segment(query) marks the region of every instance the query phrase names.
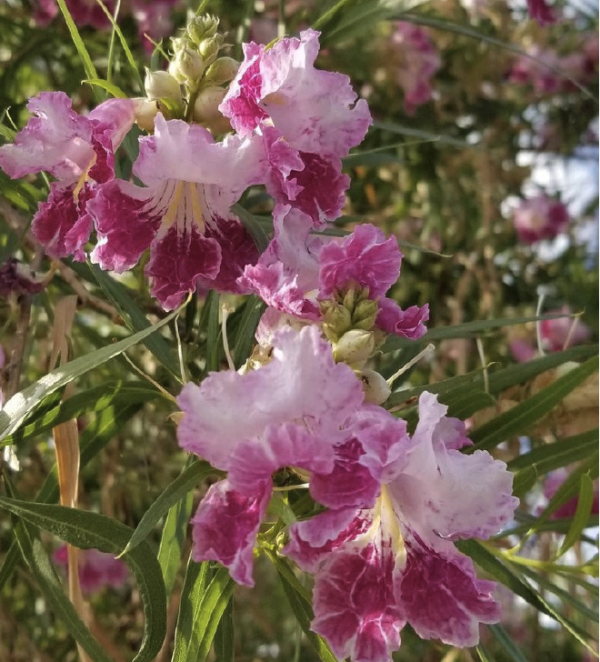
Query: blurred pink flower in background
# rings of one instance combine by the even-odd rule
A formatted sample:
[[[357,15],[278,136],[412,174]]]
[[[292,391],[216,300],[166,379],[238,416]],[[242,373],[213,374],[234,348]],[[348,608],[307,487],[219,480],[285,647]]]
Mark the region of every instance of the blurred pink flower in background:
[[[417,26],[398,21],[391,39],[392,48],[401,60],[398,69],[398,81],[404,92],[405,97],[404,101],[406,114],[414,115],[417,107],[427,103],[432,97],[432,91],[431,80],[441,66],[441,60],[436,48],[429,38],[425,30]]]
[[[570,317],[563,317],[554,319],[544,320],[540,323],[540,332],[545,349],[551,352],[560,351],[569,346],[580,344],[589,338],[591,334],[589,327],[579,320],[575,320]],[[559,309],[548,311],[548,314],[560,314],[569,315],[573,313],[567,305]]]
[[[540,195],[523,201],[513,214],[513,222],[520,240],[526,243],[532,244],[543,239],[552,239],[565,230],[569,220],[569,215],[566,207],[563,203],[545,195]]]
[[[569,477],[569,472],[563,468],[549,473],[544,483],[544,496],[548,501],[554,496],[563,484]],[[551,514],[550,519],[556,519],[573,517],[577,509],[579,498],[578,496],[574,496]],[[596,482],[594,489],[594,497],[590,514],[598,514],[599,510],[599,495],[598,486]]]
[[[527,0],[527,4],[530,18],[537,20],[540,25],[549,25],[557,22],[558,18],[553,8],[548,5],[545,0]]]
[[[96,592],[105,586],[109,586],[117,589],[126,583],[128,576],[128,569],[124,562],[107,553],[101,552],[95,549],[79,550],[79,577],[82,591],[87,594]],[[53,553],[53,560],[56,564],[66,568],[68,563],[68,545],[62,545]]]

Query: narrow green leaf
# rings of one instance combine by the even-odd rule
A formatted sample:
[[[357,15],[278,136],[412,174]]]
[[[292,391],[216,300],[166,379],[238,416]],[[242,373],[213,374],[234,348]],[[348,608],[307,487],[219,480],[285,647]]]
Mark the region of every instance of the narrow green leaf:
[[[517,472],[514,477],[513,484],[513,495],[519,498],[521,498],[531,490],[536,484],[539,476],[535,466],[530,466]]]
[[[491,655],[483,645],[484,644],[479,644],[475,649],[478,655],[481,662],[495,662],[494,658]]]
[[[478,144],[474,144],[443,134],[439,134],[404,126],[399,124],[387,121],[386,122],[374,121],[371,130],[387,131],[396,134],[409,136],[423,141],[432,142],[438,142],[456,147],[469,149],[478,148]]]
[[[102,411],[114,403],[129,404],[145,402],[156,398],[162,395],[157,389],[146,382],[119,382],[92,388],[76,394],[64,401],[61,401],[44,415],[36,418],[33,422],[23,426],[17,431],[0,442],[0,446],[16,443],[21,443],[53,428],[61,423],[88,413]]]
[[[22,391],[13,396],[5,405],[0,414],[0,441],[17,429],[29,411],[35,407],[48,395],[80,376],[117,356],[144,339],[172,320],[180,313],[181,309],[177,309],[155,325],[109,346],[97,350],[67,363],[52,371]]]
[[[214,640],[215,662],[235,662],[235,642],[233,612],[233,597],[228,603],[219,624]]]
[[[90,85],[99,87],[110,93],[113,97],[118,98],[127,98],[127,95],[118,86],[103,79],[84,79],[82,82]]]
[[[434,383],[393,392],[385,403],[386,409],[405,402],[420,395],[425,391],[436,394],[441,395],[448,393],[455,393],[459,387],[469,385],[471,388],[475,382],[481,378],[482,373],[482,369],[478,369],[465,374],[442,380]]]
[[[228,607],[232,602],[232,597],[235,586],[235,582],[231,580],[226,589],[218,598],[212,611],[199,647],[195,662],[205,662],[218,631],[220,625]],[[232,624],[231,625],[230,636],[233,637]],[[233,643],[232,637],[229,642],[229,648]],[[225,623],[225,630],[229,626]]]
[[[211,572],[208,563],[199,564],[190,559],[182,592],[178,617],[175,633],[175,644],[172,662],[196,662],[202,654],[207,655],[206,646],[210,647],[220,618],[232,595],[235,584],[231,579],[226,568],[219,568],[211,578]],[[218,614],[218,620],[214,621]]]
[[[571,526],[557,554],[556,559],[564,555],[572,546],[578,542],[587,523],[591,510],[594,498],[594,487],[593,482],[589,475],[583,474],[580,480],[580,485],[579,496],[575,514],[574,514]]]
[[[488,422],[469,435],[475,444],[470,450],[489,449],[494,447],[513,436],[527,431],[532,425],[548,413],[571,392],[598,369],[598,358],[594,357],[568,373],[523,402]]]
[[[591,452],[598,447],[599,431],[596,429],[548,444],[543,445],[515,458],[508,463],[508,468],[512,471],[518,471],[535,465],[538,474],[543,475],[558,468],[563,467],[588,457]]]
[[[110,406],[98,414],[95,419],[80,435],[81,454],[80,459],[80,470],[84,469],[91,460],[99,453],[121,428],[139,409],[139,405]],[[57,465],[55,465],[49,473],[36,498],[36,502],[47,503],[59,497]],[[4,558],[0,571],[0,593],[12,575],[19,560],[19,550],[16,542],[13,542]]]
[[[191,490],[179,502],[172,506],[167,515],[162,533],[158,556],[158,560],[163,576],[167,597],[172,592],[184,549],[188,524],[191,516],[194,498]]]
[[[513,662],[528,662],[528,660],[512,640],[504,628],[500,625],[496,624],[497,625],[488,625],[488,629],[494,636],[508,656]]]
[[[101,0],[96,0],[96,3],[100,6],[111,23],[113,30],[118,36],[124,51],[126,58],[136,77],[141,91],[144,89],[143,82],[139,72],[138,66],[134,57],[120,28],[117,24],[112,14]]]
[[[89,79],[97,80],[99,77],[83,41],[80,35],[77,27],[73,20],[68,8],[64,0],[56,0],[65,20],[72,39],[80,58],[87,77]]]
[[[95,639],[77,613],[67,596],[42,544],[36,535],[35,527],[19,518],[14,518],[17,520],[13,529],[17,543],[26,562],[52,612],[60,619],[70,633],[91,658],[95,662],[111,662],[111,658],[105,653],[103,648]]]
[[[475,337],[481,333],[505,327],[523,324],[531,322],[568,317],[568,315],[560,314],[562,315],[550,315],[540,316],[496,319],[492,320],[479,320],[456,325],[435,328],[428,331],[423,337],[416,341],[396,336],[390,336],[386,341],[382,349],[384,353],[396,350],[415,343],[425,344],[445,339],[456,338],[466,338]]]
[[[269,239],[257,217],[250,213],[239,204],[236,204],[231,207],[231,211],[240,218],[242,223],[253,239],[260,253],[264,252],[269,243]]]
[[[39,528],[50,532],[68,543],[83,549],[95,548],[108,553],[115,554],[119,552],[130,538],[132,532],[130,528],[114,520],[98,514],[60,506],[33,503],[0,497],[0,505],[24,520]],[[164,585],[158,563],[148,543],[142,543],[124,557],[136,580],[143,604],[145,622],[143,640],[133,662],[152,662],[161,648],[166,632],[166,599]]]
[[[333,18],[337,16],[342,9],[348,5],[349,5],[352,0],[338,0],[338,2],[321,16],[319,18],[314,24],[313,27],[316,30],[322,30]]]
[[[220,297],[218,293],[211,290],[206,300],[205,304],[208,308],[207,331],[206,354],[206,372],[218,371],[220,364],[221,350],[219,317],[220,307]]]
[[[236,366],[239,369],[245,362],[250,355],[255,341],[255,332],[266,305],[261,299],[253,295],[247,299],[244,308],[243,314],[238,326],[233,347],[233,354]]]
[[[163,516],[190,491],[208,476],[216,472],[206,461],[196,461],[181,473],[162,493],[147,510],[124,548],[120,553],[121,556],[128,554],[144,540]]]
[[[82,270],[90,272],[109,299],[113,303],[131,331],[138,332],[151,327],[151,323],[129,294],[125,287],[96,265],[76,263],[72,262],[69,266],[78,272]],[[167,342],[161,336],[155,335],[145,339],[144,344],[156,357],[179,380],[179,364]]]
[[[305,588],[298,581],[286,560],[268,551],[267,555],[276,569],[291,607],[303,631],[322,662],[337,662],[337,659],[324,639],[310,629],[310,625],[314,617],[310,599]]]

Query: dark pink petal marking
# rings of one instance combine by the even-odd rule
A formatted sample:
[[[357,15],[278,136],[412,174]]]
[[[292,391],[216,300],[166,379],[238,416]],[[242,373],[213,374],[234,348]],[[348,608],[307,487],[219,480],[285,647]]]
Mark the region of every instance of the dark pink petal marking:
[[[77,261],[85,261],[85,254],[83,248],[88,240],[92,229],[92,221],[86,209],[86,203],[93,195],[93,188],[86,183],[75,198],[73,187],[63,188],[56,182],[51,185],[50,194],[47,201],[39,204],[37,212],[33,220],[32,229],[33,234],[51,257],[60,258],[70,255]]]
[[[232,489],[228,481],[224,480],[212,486],[200,504],[198,510],[191,521],[193,542],[192,558],[196,561],[215,560],[228,567],[232,577],[236,582],[253,586],[252,572],[253,550],[257,532],[265,513],[271,491],[269,482],[263,483],[254,495],[248,496],[240,494]]]
[[[420,637],[428,639],[436,638],[446,643],[461,647],[475,646],[479,640],[479,623],[497,623],[500,618],[500,604],[493,599],[491,592],[496,585],[492,582],[477,579],[471,560],[449,548],[448,552],[442,553],[423,546],[419,542],[406,540],[407,550],[406,566],[396,587],[396,595],[402,618],[409,622]]]
[[[151,293],[161,304],[165,310],[170,310],[178,306],[183,300],[186,294],[195,290],[200,278],[211,280],[217,276],[221,263],[221,249],[217,241],[205,238],[195,227],[180,228],[176,223],[162,235],[155,238],[151,246],[151,258],[146,268],[146,274],[153,279]]]

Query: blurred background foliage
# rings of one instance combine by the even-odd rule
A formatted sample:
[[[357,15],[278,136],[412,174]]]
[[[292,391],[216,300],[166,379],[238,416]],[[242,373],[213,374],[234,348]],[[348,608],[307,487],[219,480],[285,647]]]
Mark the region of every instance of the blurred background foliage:
[[[436,350],[403,375],[391,399],[399,414],[410,419],[418,387],[435,383],[454,415],[461,415],[498,456],[513,463],[522,502],[513,530],[473,554],[483,571],[509,586],[499,588],[506,615],[501,627],[482,628],[482,647],[464,652],[418,638],[406,627],[397,661],[522,660],[549,662],[593,659],[582,640],[597,648],[597,527],[593,515],[576,524],[575,542],[556,568],[555,557],[574,518],[550,518],[519,548],[521,562],[508,554],[552,495],[542,493],[549,471],[583,466],[597,448],[597,370],[520,425],[514,424],[504,438],[491,440],[490,421],[556,384],[568,361],[582,362],[593,356],[598,334],[598,8],[585,0],[555,4],[562,20],[544,28],[528,18],[525,4],[500,0],[350,0],[346,2],[213,0],[205,4],[229,33],[232,57],[241,58],[241,40],[264,42],[312,26],[323,31],[319,66],[348,74],[356,91],[367,99],[375,121],[364,142],[344,161],[352,180],[344,214],[335,225],[350,230],[356,222],[372,222],[398,238],[405,256],[395,296],[403,306],[430,303],[430,335],[421,343],[392,343],[378,359],[378,368],[387,378],[431,341]],[[179,392],[178,335],[187,372],[195,380],[224,364],[218,319],[219,297],[212,293],[192,301],[178,319],[162,329],[163,345],[139,344],[76,380],[74,393],[91,395],[77,411],[80,444],[94,450],[82,458],[80,508],[109,516],[134,528],[163,491],[181,472],[186,460],[175,439],[172,403],[144,379],[145,374],[172,395]],[[5,398],[48,373],[55,303],[68,293],[78,295],[78,311],[71,337],[73,357],[83,356],[165,316],[150,297],[141,266],[117,279],[87,264],[49,261],[27,232],[35,207],[47,194],[44,177],[13,181],[0,171],[0,267],[13,257],[47,277],[45,289],[31,296],[4,292],[0,304],[0,342],[7,356],[21,346],[23,361],[16,385],[3,383]],[[27,122],[26,100],[43,90],[64,90],[83,114],[107,93],[82,81],[87,77],[69,30],[53,0],[5,0],[0,5],[0,133],[6,142]],[[133,55],[135,69],[103,13],[79,23],[80,34],[98,72],[132,97],[142,96],[143,67],[165,68],[170,39],[198,6],[170,0],[131,0],[109,4]],[[0,518],[0,661],[75,661],[78,653],[65,625],[53,614],[31,575],[11,546],[13,522],[4,510]],[[216,646],[207,659],[310,661],[319,659],[300,628],[272,565],[261,555],[255,589],[236,588],[233,604],[235,659]],[[139,591],[132,580],[118,588],[105,588],[90,597],[94,615],[92,630],[114,661],[129,659],[140,646],[143,623]],[[50,424],[14,439],[21,470],[5,474],[20,499],[34,499],[53,467],[54,448]],[[563,202],[569,211],[569,225],[557,237],[530,244],[519,238],[512,219],[522,200],[544,195]],[[173,582],[168,605],[168,640],[156,660],[171,660],[172,640],[189,548],[184,526],[200,495],[196,489],[173,510],[175,565],[164,562]],[[228,339],[241,363],[251,348],[247,329],[257,322],[261,307],[253,298],[221,297],[235,310],[228,322]],[[558,348],[536,323],[512,325],[512,321],[560,309],[578,314],[581,348],[567,349],[575,338],[570,317]],[[250,190],[242,204],[268,232],[269,199],[259,190]],[[117,155],[121,177],[130,172],[137,144],[135,129]],[[60,407],[51,395],[25,424]],[[560,454],[539,452],[567,438],[576,440]],[[148,537],[152,545],[166,550],[161,526]],[[520,366],[516,342],[529,347],[529,363]],[[42,532],[42,541],[49,551],[59,546],[59,539]],[[79,0],[90,11],[99,7],[91,0]],[[471,322],[488,320],[498,323],[468,327]],[[580,489],[578,480],[563,504]],[[568,350],[552,360],[551,351]]]

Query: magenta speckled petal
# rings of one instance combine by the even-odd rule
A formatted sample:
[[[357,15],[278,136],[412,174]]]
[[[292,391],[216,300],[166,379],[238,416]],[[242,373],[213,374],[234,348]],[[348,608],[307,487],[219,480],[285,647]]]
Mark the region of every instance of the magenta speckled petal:
[[[252,493],[260,483],[270,479],[272,473],[283,467],[292,466],[315,472],[328,473],[333,469],[334,455],[332,446],[323,438],[308,433],[306,429],[299,425],[290,423],[268,427],[262,440],[241,440],[233,451],[229,467],[228,479],[234,488],[245,494]]]
[[[159,232],[151,246],[151,257],[145,271],[152,280],[151,292],[165,310],[172,310],[182,303],[187,294],[195,291],[200,279],[211,280],[218,275],[221,262],[221,247],[215,239],[206,238],[195,226],[185,227],[174,225],[163,233]]]
[[[232,125],[240,135],[247,135],[268,117],[294,149],[311,153],[345,156],[351,148],[361,142],[372,120],[366,102],[357,98],[346,75],[318,70],[313,66],[319,50],[318,32],[307,30],[300,34],[300,38],[283,38],[268,49],[253,43],[245,45],[245,59],[219,109],[227,117],[231,119]]]
[[[387,298],[382,298],[379,302],[379,311],[376,322],[377,326],[383,330],[389,333],[410,339],[420,339],[427,331],[425,323],[429,318],[429,305],[427,304],[421,307],[417,306],[412,306],[405,310],[401,309],[394,300]]]
[[[364,452],[359,441],[352,437],[350,440],[335,447],[335,462],[333,470],[325,474],[318,471],[311,477],[310,490],[311,495],[317,502],[330,508],[361,507],[372,507],[380,491],[380,482],[374,478],[368,468],[359,463]]]
[[[17,134],[14,143],[2,146],[0,150],[0,166],[11,178],[20,178],[27,174],[45,171],[51,174],[66,185],[75,183],[85,171],[94,157],[94,150],[92,146],[92,127],[88,119],[73,112],[70,98],[64,92],[42,92],[39,96],[31,99],[27,107],[35,116],[31,118],[25,128]]]
[[[511,520],[518,501],[512,494],[513,475],[507,470],[504,462],[494,459],[485,451],[478,451],[468,456],[455,449],[457,444],[456,430],[445,426],[447,407],[438,403],[435,395],[426,392],[421,395],[419,402],[419,421],[413,437],[414,444],[408,457],[407,465],[400,476],[388,486],[394,499],[401,508],[404,517],[426,542],[436,538],[455,539],[476,537],[486,538],[496,533]],[[447,446],[440,436],[446,430],[450,442]]]
[[[367,531],[372,523],[369,511],[363,511],[352,508],[337,510],[329,510],[310,519],[292,524],[289,529],[290,541],[282,551],[286,555],[292,559],[304,570],[315,573],[319,562],[342,546],[345,542],[353,540]]]
[[[325,637],[338,657],[342,659],[348,657],[357,662],[390,662],[392,652],[400,646],[400,630],[405,622],[394,597],[394,581],[399,571],[391,540],[383,527],[374,532],[365,534],[357,539],[356,544],[348,543],[339,551],[332,554],[321,566],[316,576],[313,597],[315,617],[310,628]]]
[[[33,234],[51,257],[60,258],[72,255],[76,261],[84,261],[86,257],[83,249],[90,236],[93,224],[87,210],[87,202],[93,194],[93,188],[86,183],[77,195],[72,186],[64,188],[57,181],[51,184],[50,193],[47,201],[39,204],[37,212],[33,219],[32,228]]]
[[[275,334],[271,363],[260,369],[243,375],[232,371],[213,373],[198,386],[187,383],[177,400],[185,415],[178,428],[178,439],[182,447],[205,458],[218,468],[228,470],[235,446],[244,440],[263,438],[269,426],[303,420],[313,434],[326,439],[333,445],[339,439],[342,422],[362,403],[363,395],[360,382],[348,366],[334,363],[330,345],[321,338],[318,329],[307,327],[298,332],[286,327]]]
[[[320,298],[330,298],[335,290],[343,288],[352,282],[364,288],[369,287],[369,296],[374,299],[382,295],[397,281],[400,271],[402,255],[394,238],[385,239],[383,232],[371,224],[358,225],[353,233],[339,242],[332,242],[323,247],[319,255],[320,271]]]
[[[439,639],[445,643],[460,647],[475,646],[479,640],[479,623],[497,623],[500,619],[500,606],[491,595],[495,583],[478,579],[471,560],[455,551],[451,544],[445,543],[443,552],[426,547],[416,540],[406,539],[407,559],[400,580],[395,586],[396,597],[402,618],[409,622],[419,636],[426,639]]]
[[[195,515],[191,520],[193,541],[192,558],[199,562],[209,560],[217,561],[229,568],[231,576],[236,582],[250,586],[255,585],[252,578],[253,550],[257,532],[266,511],[271,492],[270,481],[260,485],[255,494],[249,496],[243,495],[233,490],[228,481],[224,480],[212,486],[200,504]]]
[[[114,180],[101,186],[94,199],[89,202],[88,209],[95,221],[98,238],[97,244],[91,255],[91,261],[100,265],[102,269],[114,271],[120,273],[135,266],[143,252],[149,247],[160,226],[161,216],[159,212],[147,213],[146,209],[151,197],[151,190],[143,189],[123,180]]]

